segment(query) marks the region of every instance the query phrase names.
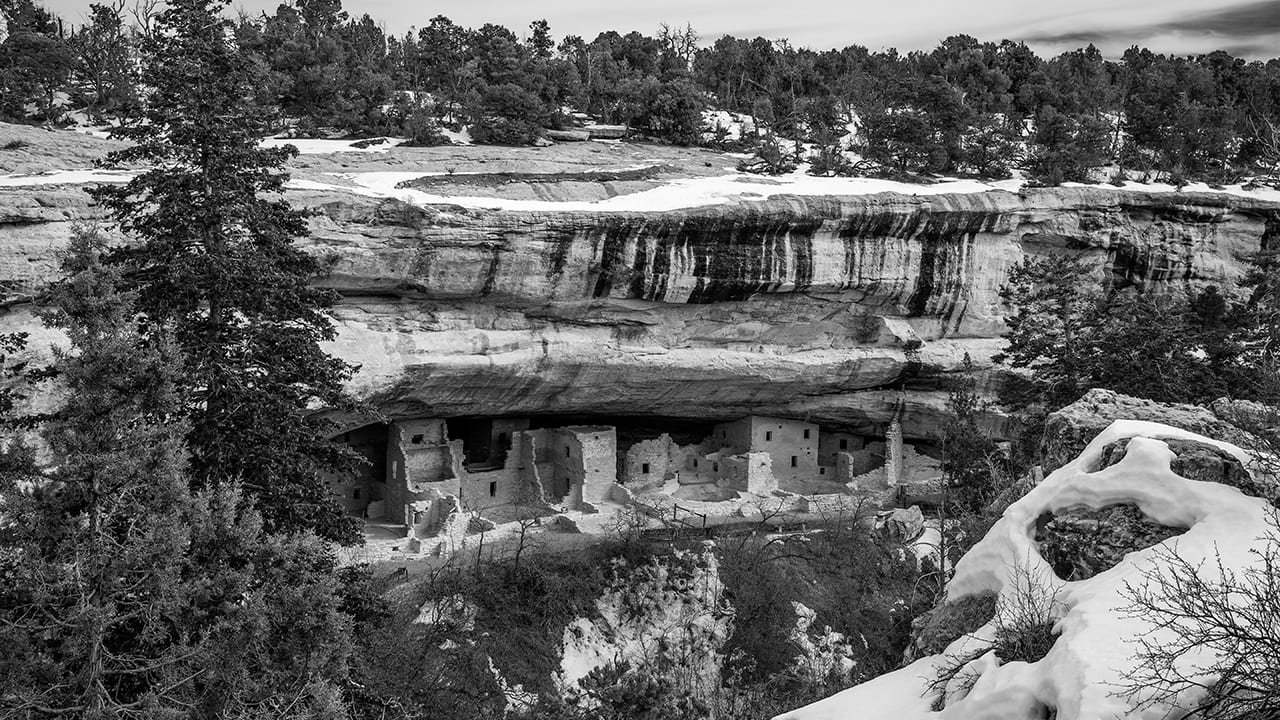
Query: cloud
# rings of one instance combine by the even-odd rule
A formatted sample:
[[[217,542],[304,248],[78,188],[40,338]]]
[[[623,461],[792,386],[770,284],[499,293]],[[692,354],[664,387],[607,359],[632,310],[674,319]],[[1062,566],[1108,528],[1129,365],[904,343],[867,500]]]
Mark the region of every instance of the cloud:
[[[1206,11],[1195,11],[1164,21],[1127,27],[1083,27],[1066,30],[1033,32],[1025,37],[1028,42],[1058,46],[1079,46],[1090,43],[1111,48],[1118,48],[1134,44],[1151,46],[1155,49],[1176,52],[1203,52],[1209,49],[1223,49],[1235,54],[1255,57],[1274,56],[1277,50],[1276,40],[1280,35],[1280,0],[1260,0],[1251,3]]]
[[[1170,31],[1202,32],[1239,37],[1255,37],[1280,33],[1280,0],[1263,0],[1252,4],[1193,14],[1184,18],[1164,23],[1159,29]]]

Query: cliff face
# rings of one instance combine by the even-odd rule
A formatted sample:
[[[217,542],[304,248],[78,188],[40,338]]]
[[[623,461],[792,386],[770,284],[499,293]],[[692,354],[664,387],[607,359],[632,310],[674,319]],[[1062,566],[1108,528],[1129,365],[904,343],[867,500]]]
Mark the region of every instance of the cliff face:
[[[306,246],[332,263],[326,283],[344,296],[334,313],[340,332],[331,349],[362,367],[352,388],[393,416],[537,414],[650,415],[721,419],[752,413],[796,416],[822,423],[875,427],[901,406],[907,436],[926,436],[936,427],[945,396],[935,375],[958,368],[967,352],[981,368],[999,347],[1003,310],[997,293],[1011,266],[1025,256],[1066,251],[1087,256],[1116,281],[1184,287],[1232,282],[1241,273],[1237,257],[1280,233],[1280,205],[1217,194],[1146,194],[1102,189],[1062,189],[923,196],[884,194],[847,197],[776,197],[664,212],[531,212],[422,207],[335,190],[292,191],[291,201],[317,211]],[[12,311],[5,324],[20,322],[21,301],[50,276],[73,221],[98,215],[78,188],[18,188],[0,196],[0,268]]]
[[[311,247],[333,259],[333,274],[326,282],[343,293],[341,354],[363,364],[360,389],[394,413],[644,413],[721,419],[751,412],[807,417],[813,421],[859,425],[884,422],[903,400],[908,435],[928,435],[945,398],[929,375],[957,369],[967,351],[980,366],[1000,347],[1004,311],[997,293],[1012,265],[1027,255],[1066,251],[1084,254],[1118,282],[1151,281],[1159,285],[1196,286],[1234,281],[1240,273],[1237,254],[1254,250],[1277,225],[1277,207],[1219,195],[1162,196],[1099,190],[1056,190],[919,197],[886,194],[847,198],[788,197],[658,213],[504,212],[443,208],[424,210],[389,201],[309,196],[302,201],[325,212],[315,223]]]

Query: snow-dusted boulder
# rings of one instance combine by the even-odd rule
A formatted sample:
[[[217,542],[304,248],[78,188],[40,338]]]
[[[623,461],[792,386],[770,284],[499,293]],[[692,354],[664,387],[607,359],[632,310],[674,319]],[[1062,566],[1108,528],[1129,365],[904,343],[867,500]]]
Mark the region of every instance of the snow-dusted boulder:
[[[1057,470],[1007,510],[987,535],[959,562],[946,594],[949,602],[995,593],[999,603],[1011,603],[1028,592],[1027,581],[1039,583],[1033,590],[1053,600],[1045,606],[1053,619],[1052,646],[1039,660],[1006,662],[984,648],[994,640],[999,618],[951,642],[944,651],[809,706],[780,716],[779,720],[913,720],[929,718],[970,720],[1055,717],[1060,720],[1164,716],[1169,704],[1140,709],[1120,690],[1136,670],[1139,638],[1166,643],[1176,640],[1171,630],[1156,627],[1149,616],[1125,611],[1132,603],[1125,586],[1144,586],[1147,577],[1167,563],[1170,550],[1193,566],[1205,560],[1237,575],[1261,561],[1251,551],[1269,531],[1270,504],[1223,483],[1188,479],[1170,468],[1178,456],[1170,447],[1190,441],[1218,448],[1257,474],[1247,453],[1232,445],[1167,425],[1120,419],[1096,436],[1077,458]],[[1154,522],[1187,532],[1124,556],[1118,564],[1084,580],[1070,582],[1057,577],[1035,542],[1038,520],[1076,508],[1098,509],[1131,504]],[[957,657],[974,657],[959,675],[968,674],[972,686],[954,681],[932,688],[930,680]],[[1128,438],[1125,451],[1113,465],[1103,467],[1107,447]],[[1188,663],[1209,663],[1214,659],[1203,649],[1201,657],[1186,657]],[[1198,701],[1189,691],[1176,699],[1186,707]]]
[[[882,520],[882,530],[886,536],[892,539],[904,542],[911,541],[920,535],[925,525],[925,519],[919,506],[913,505],[907,508],[898,508],[889,512]]]
[[[1076,402],[1050,414],[1046,421],[1044,436],[1044,468],[1048,472],[1065,464],[1078,455],[1090,441],[1115,420],[1125,419],[1158,422],[1185,430],[1237,443],[1243,442],[1244,433],[1209,409],[1193,405],[1161,403],[1150,400],[1128,396],[1106,389],[1092,389]]]

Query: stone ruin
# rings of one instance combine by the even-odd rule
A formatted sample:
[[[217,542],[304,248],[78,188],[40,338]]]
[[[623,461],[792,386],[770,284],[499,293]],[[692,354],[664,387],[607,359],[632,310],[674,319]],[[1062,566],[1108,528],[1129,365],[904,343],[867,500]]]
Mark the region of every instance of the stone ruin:
[[[467,537],[513,523],[548,518],[558,526],[583,530],[592,524],[580,518],[632,508],[662,524],[689,524],[695,517],[703,528],[723,522],[742,522],[753,515],[771,512],[803,518],[849,511],[866,498],[883,495],[902,484],[940,476],[940,463],[904,441],[896,418],[880,440],[795,419],[750,416],[714,425],[702,440],[681,445],[665,432],[653,437],[629,437],[621,444],[616,427],[602,424],[535,427],[530,418],[408,419],[354,429],[336,436],[368,461],[356,476],[329,478],[347,511],[383,528],[400,539],[399,550],[447,555],[467,546]]]

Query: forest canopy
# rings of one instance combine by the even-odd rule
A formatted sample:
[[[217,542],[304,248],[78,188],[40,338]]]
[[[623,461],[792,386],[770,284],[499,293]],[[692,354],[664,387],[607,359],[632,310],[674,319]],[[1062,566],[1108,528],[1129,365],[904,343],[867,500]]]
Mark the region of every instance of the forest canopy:
[[[418,144],[448,143],[440,128],[468,128],[477,142],[518,145],[533,142],[544,129],[571,126],[575,111],[657,140],[752,150],[774,135],[808,143],[822,174],[851,171],[831,151],[855,150],[878,172],[900,176],[942,174],[1002,179],[1020,167],[1039,185],[1091,179],[1089,169],[1112,164],[1116,169],[1106,180],[1135,175],[1182,181],[1230,182],[1273,175],[1280,161],[1280,60],[1247,61],[1223,51],[1177,58],[1134,46],[1117,59],[1106,59],[1093,45],[1045,59],[1019,41],[984,42],[964,34],[946,38],[932,51],[873,51],[857,44],[827,51],[795,47],[785,39],[722,37],[707,45],[692,27],[661,26],[652,34],[609,30],[590,40],[574,35],[557,38],[546,19],[515,30],[489,23],[468,29],[439,14],[407,29],[387,31],[368,15],[350,16],[337,0],[300,0],[257,15],[242,13],[234,21],[234,46],[253,66],[256,103],[270,115],[276,128],[304,136],[405,136]],[[67,122],[69,110],[81,110],[93,122],[128,121],[139,107],[138,47],[154,29],[154,4],[89,5],[83,24],[73,27],[30,0],[0,0],[6,31],[0,46],[0,115],[8,121]],[[705,120],[708,108],[753,116],[754,130],[739,140]]]

